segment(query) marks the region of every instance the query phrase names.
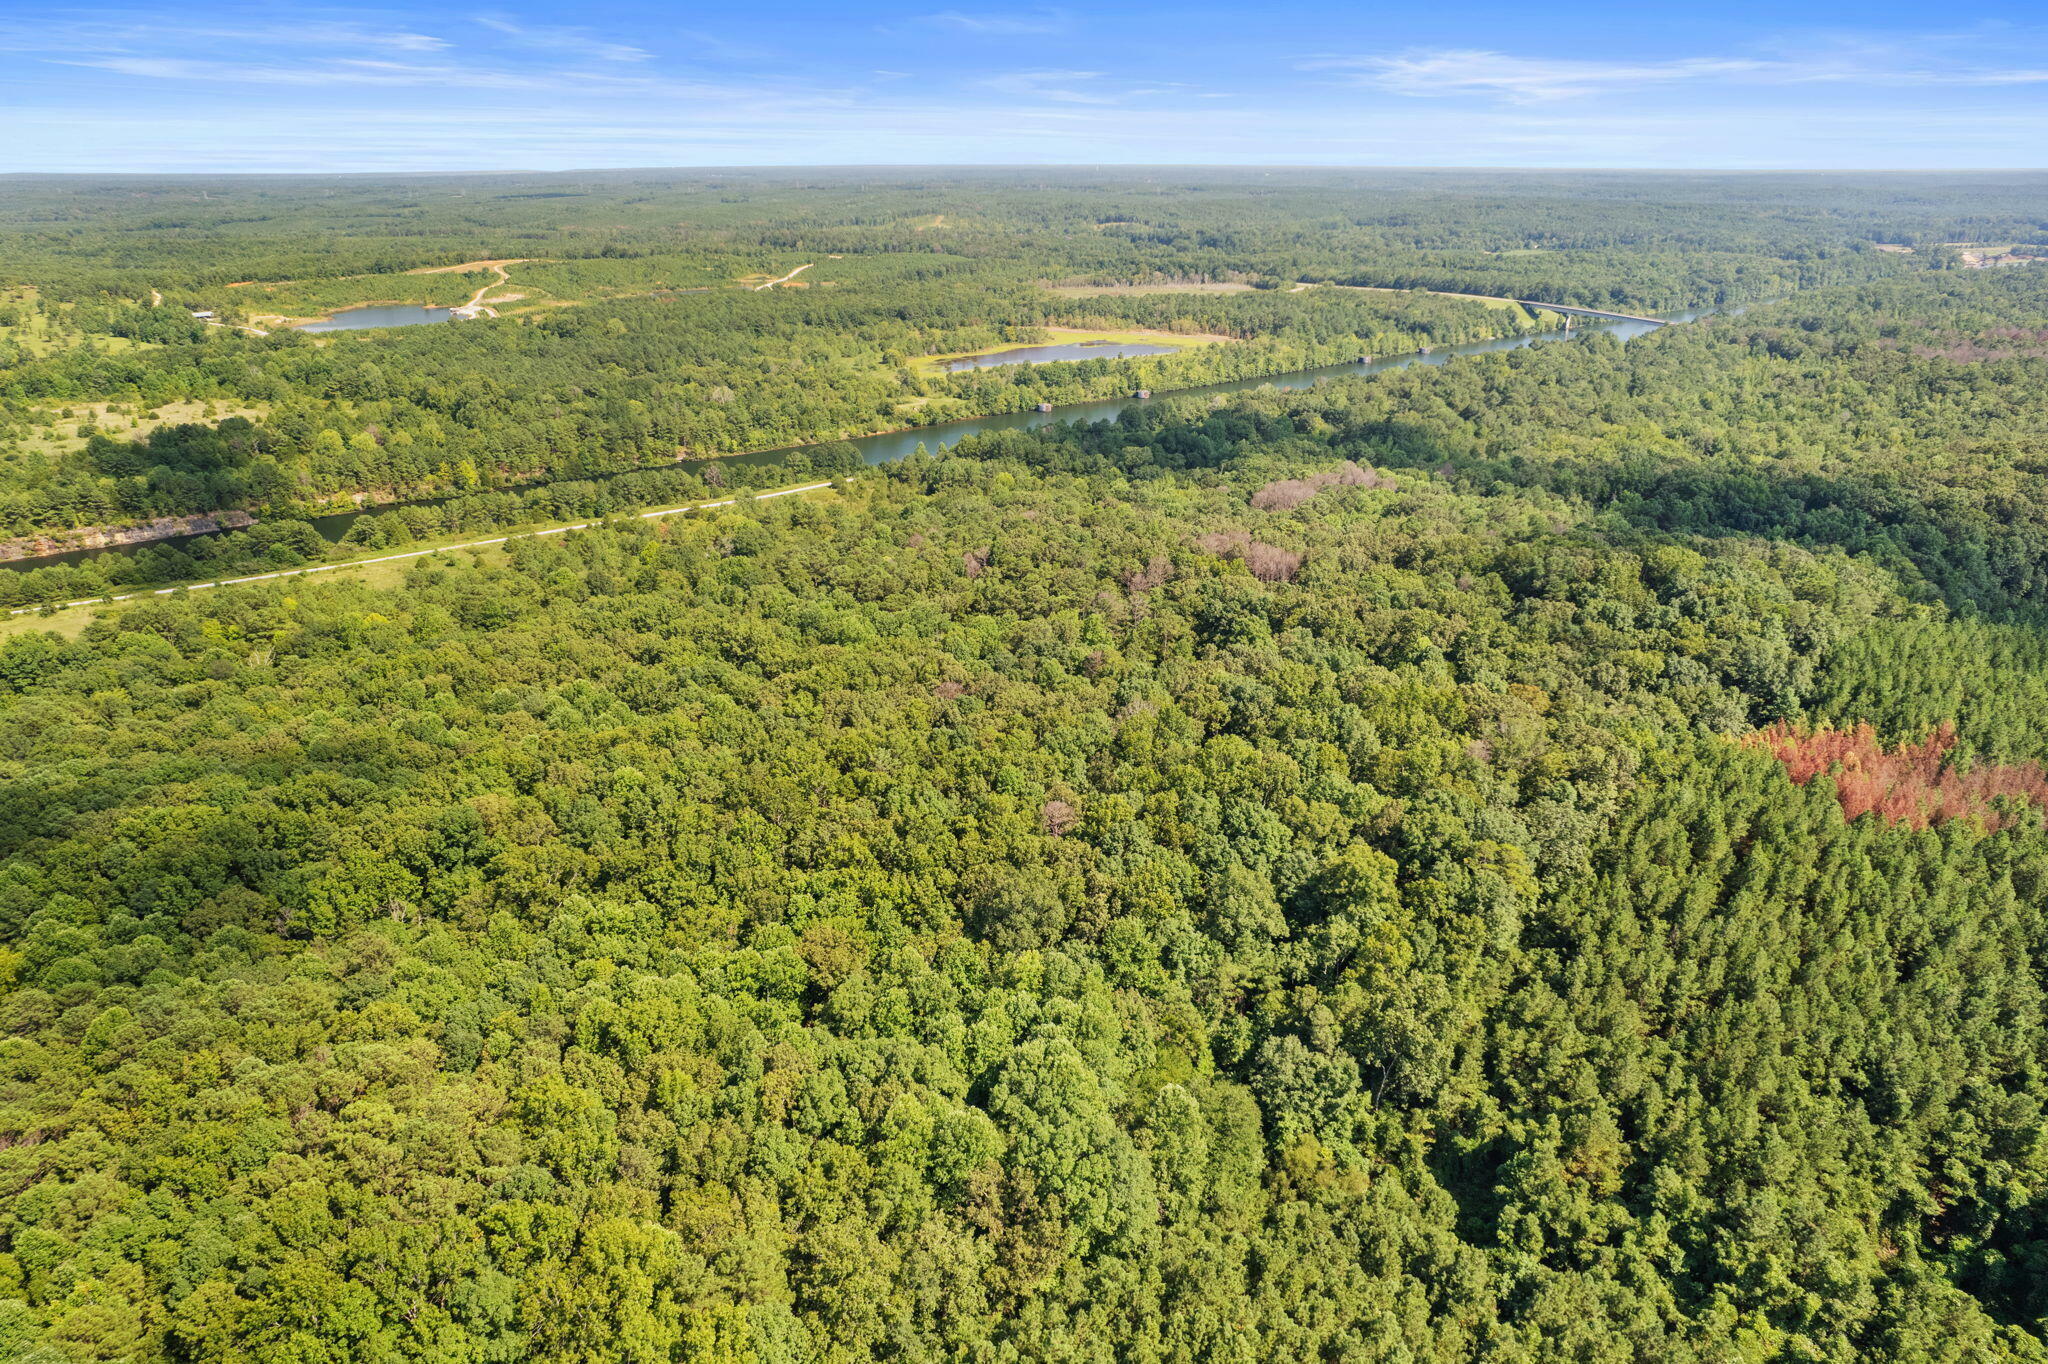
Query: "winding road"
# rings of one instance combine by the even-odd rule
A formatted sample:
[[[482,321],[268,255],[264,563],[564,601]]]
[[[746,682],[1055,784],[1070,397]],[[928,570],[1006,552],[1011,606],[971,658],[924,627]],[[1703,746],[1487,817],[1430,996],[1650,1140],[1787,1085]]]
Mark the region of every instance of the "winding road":
[[[765,291],[793,280],[797,275],[811,267],[810,262],[797,267],[782,277],[754,287],[754,291]]]
[[[479,287],[467,302],[451,310],[455,315],[470,317],[480,314],[496,318],[495,310],[483,305],[484,298],[492,290],[510,282],[505,264],[521,262],[514,261],[502,263],[492,262],[489,266],[497,278]]]

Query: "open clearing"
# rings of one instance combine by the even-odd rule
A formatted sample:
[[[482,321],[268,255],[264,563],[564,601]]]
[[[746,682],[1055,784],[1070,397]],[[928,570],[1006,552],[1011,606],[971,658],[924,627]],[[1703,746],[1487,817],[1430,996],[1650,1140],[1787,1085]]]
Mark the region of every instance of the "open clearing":
[[[1179,294],[1232,294],[1254,292],[1254,285],[1235,282],[1188,282],[1172,283],[1108,285],[1045,285],[1046,291],[1057,296],[1071,298],[1106,296]],[[1401,293],[1424,293],[1479,302],[1498,309],[1519,307],[1515,300],[1502,297],[1424,289],[1403,289],[1384,286],[1356,286],[1302,282],[1288,286],[1283,292],[1294,294],[1320,288],[1356,289],[1374,292]]]
[[[779,285],[787,285],[805,270],[811,268],[811,262],[797,266],[786,274],[778,278],[769,279],[764,283],[749,286],[755,291],[765,291],[774,288]],[[747,277],[758,279],[760,276]]]
[[[537,258],[501,258],[470,261],[452,265],[433,267],[421,267],[403,272],[410,275],[425,275],[455,273],[467,273],[490,269],[502,271],[507,266],[529,262]]]
[[[235,416],[257,420],[267,413],[267,406],[197,401],[167,402],[143,414],[110,411],[117,404],[107,401],[79,402],[31,410],[31,419],[37,429],[14,446],[13,451],[60,455],[84,448],[88,437],[77,432],[88,425],[111,437],[126,440],[140,439],[159,427],[188,423],[214,424]],[[62,415],[66,409],[73,414],[68,418]]]
[[[44,311],[39,305],[39,293],[31,286],[0,291],[0,304],[15,305],[23,310],[17,323],[0,326],[0,340],[12,341],[31,357],[42,357],[88,344],[107,354],[152,348],[153,344],[122,337],[74,330],[66,324],[75,306],[67,303],[49,305],[54,311]]]
[[[911,368],[924,373],[949,373],[942,368],[948,363],[971,356],[993,355],[1055,343],[1150,343],[1190,348],[1204,345],[1231,342],[1238,338],[1213,333],[1180,333],[1154,329],[1132,329],[1110,330],[1048,326],[1037,329],[1047,336],[1047,341],[1015,342],[973,350],[918,357],[910,361]],[[1061,360],[1045,363],[1069,363]]]

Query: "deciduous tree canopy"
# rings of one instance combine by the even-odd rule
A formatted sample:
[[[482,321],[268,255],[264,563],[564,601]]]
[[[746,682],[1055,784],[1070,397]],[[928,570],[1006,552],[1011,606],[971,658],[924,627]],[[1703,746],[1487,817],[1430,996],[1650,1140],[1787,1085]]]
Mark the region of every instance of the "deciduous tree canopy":
[[[1218,404],[1166,397],[1105,424],[991,435],[854,476],[846,450],[818,452],[832,490],[418,560],[382,581],[334,575],[124,603],[62,632],[17,619],[0,648],[0,1354],[51,1361],[1401,1361],[2040,1361],[2048,1358],[2048,850],[2038,766],[2047,761],[2043,355],[1976,353],[2048,325],[2039,274],[1914,268],[1630,342],[1562,344]],[[359,545],[626,507],[696,476],[652,472],[488,489],[359,521]],[[320,407],[280,393],[267,423],[166,433],[141,448],[214,465]],[[192,346],[294,387],[350,350],[211,337]],[[546,323],[436,337],[449,356],[556,346]],[[407,341],[375,362],[385,394],[457,384]],[[1903,819],[1851,789],[1880,763],[1917,793]],[[808,249],[888,236],[846,223],[787,228]],[[511,402],[575,404],[566,372]],[[81,456],[115,467],[136,447],[106,440]]]

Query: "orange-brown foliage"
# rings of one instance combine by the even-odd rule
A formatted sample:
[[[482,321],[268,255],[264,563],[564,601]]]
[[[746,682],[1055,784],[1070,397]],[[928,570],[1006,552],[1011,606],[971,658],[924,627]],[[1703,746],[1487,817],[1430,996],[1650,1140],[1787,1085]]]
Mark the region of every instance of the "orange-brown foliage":
[[[1393,490],[1396,486],[1395,479],[1352,461],[1346,461],[1335,470],[1320,472],[1306,479],[1277,481],[1263,486],[1252,495],[1250,503],[1256,510],[1289,510],[1310,500],[1322,489],[1333,486],[1352,486]]]
[[[1213,533],[1200,538],[1197,543],[1207,551],[1220,557],[1241,559],[1256,577],[1268,582],[1291,581],[1303,561],[1301,555],[1251,538],[1246,532],[1233,530]]]
[[[1979,762],[1962,769],[1950,760],[1956,739],[1953,724],[1944,723],[1919,744],[1905,743],[1887,752],[1868,723],[1846,730],[1823,728],[1806,734],[1782,723],[1748,737],[1745,743],[1770,749],[1795,783],[1804,784],[1822,773],[1832,776],[1845,816],[1850,819],[1875,810],[1883,819],[1922,828],[1947,819],[1975,818],[1993,830],[2002,827],[2011,816],[1994,805],[1999,800],[2027,803],[2048,812],[2048,774],[2035,762],[2007,764]]]

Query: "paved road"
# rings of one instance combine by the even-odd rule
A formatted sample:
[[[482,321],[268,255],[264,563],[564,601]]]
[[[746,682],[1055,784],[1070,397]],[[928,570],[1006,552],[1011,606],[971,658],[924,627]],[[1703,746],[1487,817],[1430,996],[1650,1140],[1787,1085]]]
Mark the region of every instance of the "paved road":
[[[59,609],[225,586],[274,580],[421,557],[447,552],[500,545],[513,540],[545,537],[589,528],[602,522],[584,522],[516,534],[344,562],[312,566],[145,591],[59,602]],[[657,519],[693,511],[735,505],[740,498],[726,499],[638,513],[639,519]],[[757,494],[758,501],[823,489],[833,486],[829,480]],[[41,611],[41,605],[9,610],[11,616]]]

